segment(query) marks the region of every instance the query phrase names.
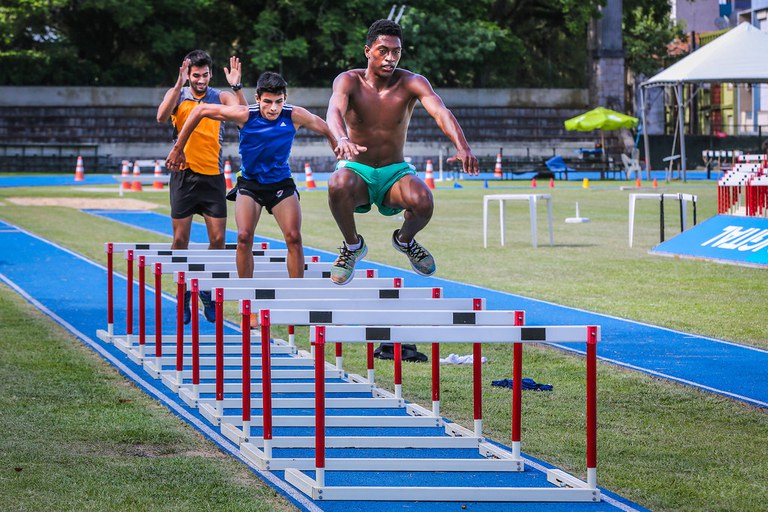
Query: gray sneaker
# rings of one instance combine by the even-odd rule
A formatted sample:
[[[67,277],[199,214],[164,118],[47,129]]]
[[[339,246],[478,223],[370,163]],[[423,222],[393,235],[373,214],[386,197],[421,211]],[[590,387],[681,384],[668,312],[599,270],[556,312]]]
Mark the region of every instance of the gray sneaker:
[[[334,263],[331,268],[331,279],[335,284],[342,285],[346,284],[351,281],[354,275],[354,268],[357,261],[363,259],[367,253],[367,246],[362,236],[358,234],[361,244],[360,248],[354,251],[349,250],[345,241],[340,248],[340,254]]]
[[[423,276],[430,276],[434,274],[436,270],[436,265],[434,259],[430,253],[414,239],[409,246],[404,247],[397,242],[397,236],[400,230],[394,230],[392,238],[392,243],[393,247],[407,256],[414,271]]]

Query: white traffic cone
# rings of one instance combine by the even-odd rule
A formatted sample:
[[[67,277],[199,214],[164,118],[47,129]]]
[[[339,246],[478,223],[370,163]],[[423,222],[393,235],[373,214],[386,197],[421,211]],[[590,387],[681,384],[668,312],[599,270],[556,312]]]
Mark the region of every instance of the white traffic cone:
[[[313,176],[311,167],[309,163],[305,163],[305,167],[306,187],[308,189],[312,189],[316,188],[316,185]]]
[[[136,191],[142,191],[143,189],[142,184],[140,180],[140,168],[136,160],[133,167],[133,174],[134,180],[132,183],[131,190]]]
[[[230,190],[233,186],[232,173],[231,165],[229,160],[226,160],[225,163],[224,169],[224,173],[226,184],[226,188]]]
[[[85,177],[84,174],[84,168],[82,156],[78,156],[77,159],[74,182],[75,181],[84,181]]]
[[[153,183],[153,189],[157,189],[162,190],[164,187],[162,180],[158,179],[162,177],[162,172],[160,166],[159,161],[155,161],[154,168],[154,174],[155,180]]]
[[[427,160],[426,167],[425,183],[429,188],[434,190],[435,186],[433,172],[433,166],[431,160]]]

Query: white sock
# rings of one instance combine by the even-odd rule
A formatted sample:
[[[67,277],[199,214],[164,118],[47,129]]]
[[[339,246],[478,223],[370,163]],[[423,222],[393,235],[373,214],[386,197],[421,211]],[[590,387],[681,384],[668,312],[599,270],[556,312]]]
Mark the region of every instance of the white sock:
[[[407,248],[411,246],[413,242],[413,239],[411,242],[407,243],[405,243],[401,241],[400,242],[399,235],[397,236],[395,236],[395,240],[400,247]]]
[[[345,241],[345,244],[348,250],[353,251],[353,252],[360,249],[362,245],[362,241],[358,238],[358,242],[355,244],[347,244]]]

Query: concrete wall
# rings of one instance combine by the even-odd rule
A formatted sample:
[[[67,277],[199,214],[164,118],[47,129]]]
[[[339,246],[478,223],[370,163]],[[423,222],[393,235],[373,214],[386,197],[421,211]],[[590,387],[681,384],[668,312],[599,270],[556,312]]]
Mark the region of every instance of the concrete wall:
[[[152,88],[104,87],[7,87],[0,87],[0,106],[115,106],[142,107],[159,105],[167,89]],[[582,89],[436,89],[448,107],[503,107],[507,106],[522,107],[539,107],[586,108],[588,103],[587,91]],[[331,92],[330,88],[294,88],[288,90],[289,102],[308,107],[327,107]],[[244,88],[248,99],[255,97],[255,88]]]
[[[494,156],[502,150],[505,156],[551,156],[556,153],[567,154],[595,138],[591,133],[577,134],[570,131],[565,138],[549,134],[553,125],[562,132],[562,121],[589,108],[587,89],[437,89],[449,109],[461,109],[466,119],[465,131],[480,118],[488,125],[483,139],[469,140],[477,156]],[[44,115],[46,108],[66,108],[70,117],[73,108],[126,108],[134,116],[147,117],[145,130],[157,130],[153,115],[167,88],[77,87],[0,87],[0,124],[9,129],[8,115]],[[98,155],[107,159],[109,168],[122,159],[152,159],[165,158],[170,148],[170,130],[158,130],[157,143],[152,136],[132,141],[115,138],[91,141],[98,143]],[[418,141],[414,135],[406,146],[406,154],[416,159],[437,159],[438,155],[452,156],[450,143],[434,125],[435,136],[427,141]],[[324,115],[331,92],[330,88],[289,88],[289,101]],[[548,126],[540,135],[534,135],[534,129],[525,131],[526,139],[505,135],[501,128],[497,139],[492,133],[498,115],[515,122],[515,116]],[[332,154],[326,143],[319,138],[296,142],[292,155],[298,158],[325,157],[331,160]],[[224,156],[233,160],[239,158],[235,135],[229,133],[225,139]],[[70,126],[56,113],[58,126],[39,126],[65,135]],[[433,124],[427,117],[423,111],[415,114],[411,126],[412,130],[419,122]],[[253,98],[256,89],[246,88],[246,97]],[[33,127],[35,120],[22,121],[24,127]],[[471,110],[475,108],[486,110],[475,114]],[[119,118],[113,118],[110,123],[119,123]],[[79,130],[88,129],[86,122]],[[502,113],[500,109],[514,109]],[[25,143],[17,138],[16,143]]]

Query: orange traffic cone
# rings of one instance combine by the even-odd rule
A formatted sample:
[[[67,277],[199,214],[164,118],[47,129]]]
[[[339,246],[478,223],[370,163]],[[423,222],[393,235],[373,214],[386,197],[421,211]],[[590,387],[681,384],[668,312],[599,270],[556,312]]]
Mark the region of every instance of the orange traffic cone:
[[[122,163],[122,167],[121,174],[124,180],[123,181],[121,187],[124,190],[131,190],[131,184],[128,178],[130,176],[129,165],[128,161],[124,160]]]
[[[84,173],[84,169],[82,156],[78,156],[77,159],[74,182],[75,181],[84,181],[85,178]]]
[[[657,179],[655,178],[653,179],[653,183],[652,185],[654,189],[659,187],[658,186]]]
[[[549,188],[555,188],[555,185],[554,178],[550,178],[549,184]]]
[[[638,177],[636,180],[636,188],[641,188],[641,179]]]
[[[502,178],[503,176],[502,167],[501,154],[497,154],[497,156],[494,173],[494,177],[497,178]]]
[[[226,188],[230,190],[233,186],[231,165],[229,160],[225,161],[224,173],[226,184]]]
[[[531,182],[531,188],[535,188],[537,187],[537,183],[536,178],[533,178]]]
[[[306,187],[308,189],[313,189],[317,187],[313,178],[312,171],[311,167],[309,163],[305,163],[305,167]]]
[[[134,191],[143,191],[142,185],[140,179],[140,168],[136,160],[133,167],[133,174],[134,180],[132,183],[131,189]]]
[[[434,190],[435,186],[433,172],[433,166],[431,160],[427,160],[426,167],[425,183],[429,188]]]
[[[158,178],[162,177],[162,172],[160,166],[159,161],[155,161],[154,170],[154,174],[155,180],[153,183],[153,189],[158,189],[163,190],[164,186],[163,182]]]

